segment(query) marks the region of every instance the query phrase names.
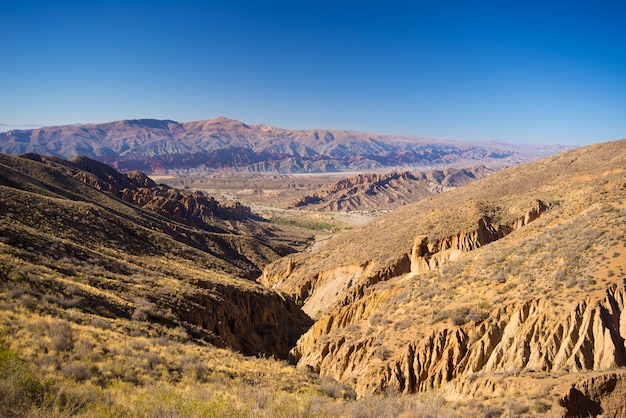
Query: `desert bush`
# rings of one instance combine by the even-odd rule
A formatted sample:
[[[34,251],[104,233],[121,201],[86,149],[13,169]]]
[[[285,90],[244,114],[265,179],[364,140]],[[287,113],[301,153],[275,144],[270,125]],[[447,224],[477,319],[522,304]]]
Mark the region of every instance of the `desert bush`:
[[[54,294],[47,294],[42,297],[48,303],[57,305],[63,308],[70,308],[79,305],[80,300],[76,299],[70,299]]]
[[[44,397],[44,408],[55,414],[52,416],[69,416],[76,415],[82,412],[88,415],[90,409],[97,405],[105,405],[99,391],[91,385],[80,383],[82,384],[73,384],[51,385],[44,388],[45,392]]]
[[[534,412],[539,413],[545,413],[551,409],[551,405],[541,400],[538,399],[534,401],[532,408]]]
[[[28,294],[24,294],[19,297],[18,301],[19,305],[20,305],[27,309],[31,309],[35,308],[37,304],[34,298]]]
[[[383,316],[381,313],[377,312],[369,316],[368,321],[372,326],[381,325],[383,320]]]
[[[558,270],[558,271],[554,273],[553,278],[554,280],[559,282],[565,280],[567,276],[566,272],[563,270]]]
[[[408,319],[404,319],[402,320],[396,321],[393,326],[393,327],[395,331],[399,331],[407,328],[411,325],[411,321]]]
[[[90,324],[91,326],[105,330],[111,329],[111,322],[107,319],[99,317],[96,317],[91,320]]]
[[[529,411],[529,407],[527,404],[520,401],[514,400],[512,399],[507,402],[507,408],[512,415],[515,416],[521,415],[526,413]]]
[[[321,382],[321,386],[324,393],[332,398],[356,399],[356,394],[351,387],[343,384],[337,381],[331,377],[324,377]]]
[[[64,377],[72,379],[76,381],[81,382],[91,378],[93,374],[93,369],[83,362],[76,361],[68,364],[64,365],[62,369],[62,373]]]
[[[8,289],[9,289],[8,293],[10,298],[14,300],[15,300],[21,297],[25,292],[24,288],[23,287],[19,285],[15,285],[11,283],[9,283]]]
[[[459,308],[454,310],[450,318],[452,324],[456,326],[462,325],[466,323],[467,323],[468,320],[469,308],[463,307],[464,308]]]
[[[73,337],[73,333],[70,325],[67,320],[54,320],[49,322],[49,331],[53,349],[60,352],[63,351],[68,351],[72,349],[74,344]]]
[[[41,405],[43,398],[43,387],[41,383],[34,373],[29,364],[23,360],[14,352],[5,348],[0,347],[0,416],[24,416],[28,411]]]
[[[157,365],[161,362],[161,358],[157,353],[149,352],[140,352],[135,356],[141,365],[147,370],[151,370],[155,369]]]
[[[38,367],[40,371],[55,372],[59,367],[60,363],[58,358],[54,356],[48,356],[44,356],[40,358],[37,362]]]
[[[483,413],[483,417],[486,418],[497,418],[503,415],[503,410],[500,408],[495,406],[489,405],[484,408]]]
[[[426,289],[423,291],[425,292],[420,295],[420,299],[424,300],[431,299],[436,296],[440,294],[440,291],[437,289]]]
[[[494,271],[491,275],[490,280],[494,283],[496,283],[501,284],[506,282],[506,275],[504,271],[499,269]]]
[[[488,312],[485,311],[479,308],[472,307],[469,311],[466,317],[467,320],[479,323],[485,320],[488,316]]]
[[[138,321],[146,321],[148,316],[147,312],[144,309],[140,308],[136,308],[131,316],[133,320]]]
[[[440,310],[438,311],[433,313],[432,317],[431,324],[434,324],[444,320],[448,318],[450,314],[450,312],[446,310]]]
[[[380,359],[384,361],[391,357],[393,350],[388,347],[383,345],[383,346],[378,347],[376,351],[376,356]]]
[[[193,360],[183,361],[183,370],[185,374],[194,380],[201,382],[206,382],[210,374],[210,370],[202,361],[195,359],[191,359]]]

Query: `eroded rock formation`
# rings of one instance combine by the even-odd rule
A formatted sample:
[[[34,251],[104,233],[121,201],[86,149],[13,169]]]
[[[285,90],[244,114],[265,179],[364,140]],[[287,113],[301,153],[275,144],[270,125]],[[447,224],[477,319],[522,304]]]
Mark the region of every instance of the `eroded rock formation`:
[[[530,382],[545,379],[544,390],[526,399],[561,396],[570,384],[603,374],[622,373],[626,365],[626,258],[623,253],[626,212],[624,204],[624,141],[581,149],[530,166],[501,171],[486,179],[384,215],[359,229],[334,238],[307,255],[295,255],[266,269],[262,280],[306,301],[303,308],[318,321],[300,339],[290,358],[300,367],[349,385],[361,396],[373,393],[416,393],[439,387],[455,396],[510,396]],[[609,412],[596,392],[609,393],[606,385],[597,382],[575,390]],[[608,380],[607,385],[619,388],[618,380]],[[555,393],[549,385],[558,381],[560,385]],[[561,403],[567,407],[574,394]],[[559,408],[555,401],[548,408]]]
[[[442,239],[430,240],[428,236],[422,235],[415,238],[411,254],[411,273],[416,274],[426,270],[431,270],[446,263],[460,258],[462,254],[473,250],[500,239],[538,219],[543,213],[549,209],[547,205],[540,200],[536,200],[530,206],[526,214],[510,223],[501,224],[495,223],[488,217],[479,218],[476,230],[461,233],[446,237]]]
[[[295,344],[298,339],[314,322],[306,315],[290,300],[275,292],[244,291],[233,286],[212,286],[209,292],[198,292],[178,302],[175,310],[182,320],[201,329],[200,336],[208,335],[213,344],[234,349],[248,355],[273,355],[280,358],[286,358],[289,351]]]
[[[372,173],[366,173],[343,179],[311,195],[305,196],[292,204],[291,208],[304,208],[325,211],[347,211],[388,210],[403,205],[420,200],[429,196],[451,190],[459,186],[489,175],[494,172],[483,166],[475,166],[467,169],[456,169],[452,168],[414,173],[407,171],[382,174]]]
[[[220,204],[217,200],[198,191],[194,192],[183,190],[175,189],[163,184],[157,184],[142,172],[136,171],[121,173],[107,165],[85,157],[77,157],[67,161],[53,157],[46,157],[35,154],[27,154],[22,157],[27,158],[63,169],[71,173],[73,177],[97,189],[111,194],[127,202],[150,210],[173,220],[192,226],[211,231],[217,230],[215,219],[227,220],[248,218],[252,215],[249,207],[236,203],[231,206]]]
[[[626,282],[608,289],[603,299],[581,301],[571,311],[561,315],[555,314],[548,300],[538,299],[494,309],[484,321],[468,323],[462,326],[437,327],[432,333],[419,340],[409,342],[401,353],[387,360],[380,352],[381,347],[376,342],[376,334],[351,341],[343,337],[329,339],[325,336],[369,316],[380,299],[364,299],[318,321],[301,339],[291,353],[291,357],[299,366],[345,382],[352,382],[357,393],[362,394],[390,389],[404,393],[412,393],[435,388],[461,377],[479,373],[538,371],[550,372],[573,371],[611,370],[626,366]],[[469,389],[463,387],[463,380],[459,380],[458,390],[466,393]]]

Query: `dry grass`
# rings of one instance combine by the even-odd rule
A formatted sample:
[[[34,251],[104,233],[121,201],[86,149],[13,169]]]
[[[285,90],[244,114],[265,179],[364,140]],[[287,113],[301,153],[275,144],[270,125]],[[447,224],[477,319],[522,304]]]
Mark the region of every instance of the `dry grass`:
[[[300,260],[292,275],[295,281],[341,265],[375,263],[382,269],[396,262],[402,255],[410,253],[415,236],[426,235],[432,241],[476,230],[479,218],[489,218],[493,224],[506,224],[524,217],[530,206],[539,200],[566,219],[572,218],[576,214],[589,208],[591,203],[618,205],[621,200],[625,200],[623,188],[625,141],[619,141],[595,147],[593,152],[586,149],[578,149],[553,157],[495,173],[487,178],[476,181],[458,189],[409,205],[404,206],[361,227],[344,233],[328,241],[319,251]]]
[[[1,331],[3,338],[0,351],[0,416],[152,417],[156,416],[187,417],[314,417],[331,416],[354,417],[439,416],[462,416],[454,413],[454,405],[448,404],[438,394],[420,397],[375,396],[357,400],[349,388],[334,381],[302,373],[278,360],[244,357],[231,351],[189,342],[178,342],[175,338],[134,336],[124,332],[126,321],[118,320],[107,330],[94,326],[37,314],[22,308],[12,311],[2,311],[5,322]],[[54,339],[56,334],[69,335],[74,344],[58,346]]]
[[[367,340],[374,334],[383,346],[404,348],[409,341],[415,341],[430,333],[433,327],[455,327],[471,322],[480,323],[495,309],[518,302],[552,296],[554,304],[551,314],[556,317],[570,310],[576,303],[589,297],[602,296],[609,284],[624,280],[625,257],[619,251],[624,248],[626,236],[614,233],[626,226],[626,210],[610,205],[600,205],[579,214],[574,220],[564,223],[558,213],[551,213],[511,236],[477,250],[463,259],[446,265],[442,269],[416,275],[404,275],[374,286],[369,293],[379,295],[384,302],[367,317],[336,332],[335,338],[345,338],[349,341]],[[608,271],[619,272],[612,275]],[[588,260],[597,260],[591,264]]]

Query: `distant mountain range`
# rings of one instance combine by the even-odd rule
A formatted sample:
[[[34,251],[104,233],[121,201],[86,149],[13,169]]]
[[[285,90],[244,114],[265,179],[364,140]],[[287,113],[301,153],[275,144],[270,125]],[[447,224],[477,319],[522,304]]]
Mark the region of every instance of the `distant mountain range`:
[[[263,125],[251,125],[222,117],[207,120],[181,123],[169,120],[140,119],[118,121],[100,124],[83,124],[15,130],[0,133],[0,152],[16,155],[31,152],[65,158],[84,156],[109,164],[122,171],[141,170],[147,173],[172,173],[210,172],[219,170],[266,171],[293,173],[371,170],[388,167],[412,167],[486,164],[499,167],[518,164],[563,151],[569,147],[558,145],[526,145],[491,142],[478,143],[432,139],[414,136],[365,133],[339,130],[290,130]]]
[[[14,130],[36,129],[41,127],[41,125],[29,124],[8,124],[0,123],[0,132],[6,132]]]

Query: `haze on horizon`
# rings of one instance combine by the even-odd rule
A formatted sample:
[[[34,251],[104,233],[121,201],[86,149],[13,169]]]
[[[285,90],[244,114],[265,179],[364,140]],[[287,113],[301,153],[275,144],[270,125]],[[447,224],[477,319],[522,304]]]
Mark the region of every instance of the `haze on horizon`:
[[[436,138],[581,145],[626,137],[626,5],[619,1],[487,2],[364,1],[360,2],[226,1],[74,1],[0,0],[0,55],[4,59],[0,71],[0,122],[7,125],[95,123],[124,119],[150,118],[183,121],[208,119],[221,115],[248,123],[261,123],[291,129],[322,128],[408,134]]]

